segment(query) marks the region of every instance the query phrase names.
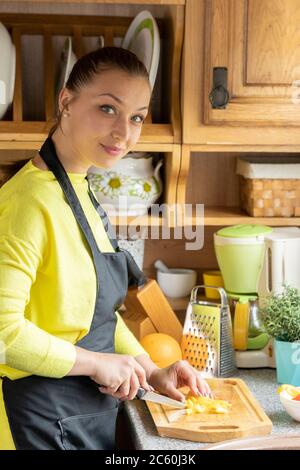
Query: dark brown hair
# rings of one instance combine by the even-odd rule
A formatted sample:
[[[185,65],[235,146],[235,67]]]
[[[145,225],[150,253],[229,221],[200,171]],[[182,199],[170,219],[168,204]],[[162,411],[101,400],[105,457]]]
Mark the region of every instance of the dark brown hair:
[[[144,77],[149,83],[149,76],[146,67],[138,58],[135,54],[126,49],[119,47],[103,47],[87,54],[81,57],[75,64],[65,85],[67,89],[74,93],[79,93],[81,88],[88,84],[98,74],[105,70],[112,69],[119,69],[124,71],[133,76]],[[56,122],[50,130],[48,135],[51,136],[61,124],[61,117],[64,110],[63,108],[56,117]]]

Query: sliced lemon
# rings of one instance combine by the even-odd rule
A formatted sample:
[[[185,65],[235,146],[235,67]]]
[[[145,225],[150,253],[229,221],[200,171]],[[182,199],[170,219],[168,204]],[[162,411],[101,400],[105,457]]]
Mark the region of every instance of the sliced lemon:
[[[212,413],[219,414],[228,413],[232,405],[228,402],[223,400],[214,399],[200,396],[200,397],[189,396],[186,402],[186,413],[189,415],[193,415],[199,413]]]
[[[289,395],[294,398],[295,397],[300,394],[300,389],[292,385],[287,384],[283,384],[277,389],[277,393],[279,394],[283,391],[284,391]]]

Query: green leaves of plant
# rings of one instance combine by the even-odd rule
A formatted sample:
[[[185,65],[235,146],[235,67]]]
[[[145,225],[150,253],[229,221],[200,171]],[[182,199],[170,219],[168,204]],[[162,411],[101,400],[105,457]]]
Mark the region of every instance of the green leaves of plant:
[[[284,286],[284,290],[282,294],[274,295],[267,299],[264,307],[260,310],[265,331],[271,336],[280,341],[294,342],[295,341],[300,340],[300,292],[298,289],[288,286]]]

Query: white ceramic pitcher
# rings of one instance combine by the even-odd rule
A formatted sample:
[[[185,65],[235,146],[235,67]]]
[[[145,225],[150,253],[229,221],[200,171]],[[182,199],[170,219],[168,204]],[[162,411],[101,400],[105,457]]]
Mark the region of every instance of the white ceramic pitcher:
[[[159,174],[159,170],[163,162],[161,159],[153,170],[152,163],[154,157],[142,158],[127,157],[119,161],[114,167],[107,169],[92,166],[88,171],[88,179],[99,201],[107,212],[112,215],[142,215],[147,213],[149,207],[158,199],[162,192],[162,183]]]

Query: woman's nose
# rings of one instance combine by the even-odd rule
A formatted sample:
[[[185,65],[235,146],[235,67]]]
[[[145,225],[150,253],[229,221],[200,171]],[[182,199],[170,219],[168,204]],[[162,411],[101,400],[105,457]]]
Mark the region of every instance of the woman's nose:
[[[127,121],[123,120],[118,120],[117,124],[114,128],[112,134],[113,138],[119,141],[127,142],[129,138],[129,126]]]

